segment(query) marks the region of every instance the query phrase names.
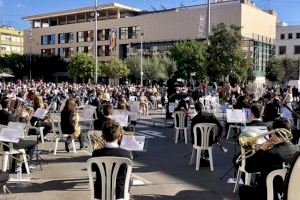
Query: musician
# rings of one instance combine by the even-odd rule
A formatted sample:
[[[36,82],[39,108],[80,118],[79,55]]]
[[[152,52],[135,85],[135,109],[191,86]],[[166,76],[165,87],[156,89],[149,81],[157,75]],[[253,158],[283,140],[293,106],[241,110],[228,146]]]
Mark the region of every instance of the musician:
[[[97,117],[98,119],[102,119],[103,117],[102,102],[101,104],[102,93],[101,91],[97,91],[96,96],[96,98],[92,101],[91,105],[95,106],[96,107],[96,111]]]
[[[241,186],[239,191],[240,199],[243,200],[253,199],[260,200],[266,200],[267,196],[266,179],[268,174],[274,170],[283,168],[283,163],[289,164],[289,163],[293,156],[297,151],[297,147],[289,141],[285,141],[273,146],[274,143],[277,143],[283,140],[275,134],[270,137],[253,156],[246,159],[246,164],[245,168],[247,172],[252,173],[260,172],[260,175],[257,181],[255,186]],[[273,129],[284,128],[290,130],[291,128],[289,123],[286,119],[282,118],[277,118],[273,124]],[[277,193],[283,191],[283,182],[275,178],[274,187],[274,191]],[[273,196],[277,199],[277,195]]]
[[[102,137],[104,141],[105,145],[105,147],[101,149],[98,149],[93,152],[92,157],[112,156],[117,157],[123,157],[131,159],[132,157],[130,152],[124,149],[119,148],[118,142],[121,138],[121,129],[119,125],[119,124],[112,120],[109,120],[103,124],[102,133]],[[124,198],[124,184],[127,170],[125,165],[121,165],[117,175],[116,186],[116,199],[120,199]],[[95,166],[93,166],[93,170],[96,171],[95,192],[95,198],[100,199],[101,199],[101,175],[99,169]]]
[[[32,156],[33,158],[34,153],[37,143],[35,140],[26,140],[20,139],[18,143],[16,145],[14,142],[13,147],[16,149],[24,149],[26,150],[26,154],[30,155],[29,156],[28,164],[30,165],[30,169],[33,169],[34,167],[35,166],[31,165],[32,161]],[[11,121],[11,116],[12,116],[8,111],[9,106],[10,108],[10,101],[9,99],[5,99],[1,102],[2,108],[2,109],[0,112],[0,124],[8,126],[9,121]],[[4,151],[8,151],[7,147],[4,147]]]
[[[45,119],[40,119],[36,117],[32,117],[30,121],[31,125],[37,127],[44,127],[43,133],[45,137],[50,131],[51,131],[52,127],[51,123],[46,121]],[[46,109],[46,106],[43,100],[43,97],[41,96],[35,96],[33,102],[33,107],[35,111],[39,108]]]
[[[80,148],[86,148],[86,146],[84,144],[84,134],[83,136],[80,132],[79,121],[79,116],[76,109],[76,103],[74,99],[73,98],[69,98],[66,102],[64,107],[61,113],[61,129],[63,134],[67,134],[70,135],[70,136],[65,143],[65,149],[68,153],[69,151],[69,146],[71,137],[76,138],[78,138],[80,143]]]
[[[287,90],[286,94],[283,100],[283,104],[286,104],[292,111],[293,107],[292,109],[293,96],[291,87],[289,86]]]
[[[219,121],[213,116],[203,115],[202,110],[203,112],[203,105],[199,102],[198,101],[195,105],[195,109],[197,113],[197,114],[193,119],[192,117],[191,130],[192,135],[191,133],[192,144],[194,144],[194,134],[193,129],[196,124],[201,123],[212,123],[217,125],[218,129],[218,133],[215,139],[214,137],[213,139],[213,134],[210,134],[211,138],[210,137],[209,144],[211,145],[217,140],[216,138],[220,138],[222,134],[223,128]],[[201,144],[201,137],[197,137],[198,142],[196,143]]]
[[[266,105],[264,110],[263,121],[267,122],[272,121],[274,121],[278,116],[279,118],[279,112],[280,108],[279,101],[277,94],[273,91],[269,93],[270,95],[270,100]]]
[[[261,104],[256,103],[252,105],[250,109],[251,109],[251,122],[246,125],[249,126],[263,126],[267,127],[267,124],[266,123],[262,121],[262,117],[263,107]]]
[[[98,119],[94,121],[94,129],[97,130],[102,130],[102,128],[103,124],[107,121],[112,120],[113,108],[114,107],[110,104],[107,104],[103,106],[103,112],[104,116],[102,118],[98,118]]]

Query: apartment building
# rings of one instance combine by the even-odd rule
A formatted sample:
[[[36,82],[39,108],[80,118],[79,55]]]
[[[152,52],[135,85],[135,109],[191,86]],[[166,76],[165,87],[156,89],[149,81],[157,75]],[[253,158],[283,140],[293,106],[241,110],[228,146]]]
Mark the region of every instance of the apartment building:
[[[285,22],[281,22],[277,24],[276,39],[276,57],[280,58],[285,57],[300,57],[300,25],[298,25],[288,26]]]
[[[205,39],[207,31],[207,5],[182,6],[170,9],[151,11],[146,11],[116,3],[111,3],[97,6],[97,14],[98,18],[97,25],[98,29],[96,35],[95,32],[95,7],[89,7],[69,10],[24,17],[23,19],[30,21],[32,25],[31,30],[32,38],[25,37],[25,52],[29,52],[31,48],[32,53],[47,55],[48,54],[56,54],[68,59],[74,52],[83,52],[90,53],[95,55],[95,43],[94,39],[97,34],[97,55],[101,61],[108,60],[115,56],[121,58],[125,58],[132,54],[140,53],[141,41],[143,41],[144,53],[162,53],[168,50],[173,43],[178,41],[194,39],[201,40]],[[264,11],[258,8],[250,0],[234,0],[232,1],[219,1],[211,4],[211,28],[219,23],[223,22],[229,26],[233,24],[242,27],[241,32],[245,42],[243,47],[251,60],[253,67],[253,74],[259,79],[264,80],[266,63],[270,57],[274,52],[274,47],[276,31],[276,13],[269,11]]]
[[[18,54],[23,54],[24,43],[23,42],[23,32],[18,30],[16,30],[12,27],[8,26],[3,26],[1,27],[0,28],[0,45],[1,47],[0,51],[0,55],[11,54],[13,53]]]

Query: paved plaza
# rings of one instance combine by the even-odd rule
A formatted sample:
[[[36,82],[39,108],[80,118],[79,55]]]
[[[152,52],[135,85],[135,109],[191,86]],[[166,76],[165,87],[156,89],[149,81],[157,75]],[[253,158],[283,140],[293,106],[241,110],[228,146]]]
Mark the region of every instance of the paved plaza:
[[[149,117],[144,115],[138,123],[136,133],[147,136],[148,140],[147,151],[136,153],[134,157],[134,164],[133,175],[135,185],[131,187],[131,197],[135,200],[222,200],[231,200],[238,199],[238,194],[232,194],[233,184],[226,183],[228,178],[233,176],[233,169],[222,181],[220,178],[232,165],[232,160],[234,153],[234,147],[233,142],[225,143],[227,148],[229,148],[229,152],[225,153],[216,145],[213,151],[214,161],[214,166],[215,170],[211,172],[209,167],[200,167],[199,171],[195,171],[195,165],[190,166],[189,162],[191,154],[191,144],[185,144],[182,140],[176,145],[173,140],[174,130],[170,128],[164,128],[162,124],[152,125],[151,118],[158,117],[158,113],[150,113]],[[64,199],[81,200],[90,199],[90,194],[86,166],[86,162],[91,156],[90,149],[78,151],[76,155],[72,151],[69,153],[64,152],[64,144],[60,143],[59,150],[57,155],[49,154],[50,143],[39,144],[40,150],[43,150],[42,158],[49,164],[42,164],[42,171],[38,167],[30,176],[32,180],[28,183],[9,183],[8,185],[14,195],[1,195],[0,199],[35,200],[59,200]],[[11,174],[12,178],[17,174]]]

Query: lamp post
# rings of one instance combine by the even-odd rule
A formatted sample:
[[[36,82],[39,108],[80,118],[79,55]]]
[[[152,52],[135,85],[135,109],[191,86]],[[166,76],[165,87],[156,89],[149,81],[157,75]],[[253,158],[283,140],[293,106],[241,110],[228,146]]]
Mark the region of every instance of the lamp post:
[[[207,0],[207,40],[209,38],[210,32],[210,28],[211,24],[210,26],[211,22],[211,9],[210,0]]]
[[[30,42],[29,57],[30,64],[29,71],[29,80],[31,80],[32,76],[31,71],[31,67],[32,61],[31,63],[32,59],[32,41],[33,39],[32,34],[32,30],[29,30],[29,36],[28,34]]]
[[[140,35],[141,41],[141,46],[140,61],[140,75],[141,83],[141,87],[143,87],[143,38],[144,34],[142,31]]]
[[[95,35],[94,39],[95,43],[94,45],[95,45],[94,49],[95,53],[95,84],[99,83],[98,82],[98,40],[97,42],[98,38],[98,33],[97,35],[98,29],[98,23],[97,25],[98,19],[98,15],[97,10],[98,6],[98,2],[99,1],[95,0],[95,32],[94,36]]]

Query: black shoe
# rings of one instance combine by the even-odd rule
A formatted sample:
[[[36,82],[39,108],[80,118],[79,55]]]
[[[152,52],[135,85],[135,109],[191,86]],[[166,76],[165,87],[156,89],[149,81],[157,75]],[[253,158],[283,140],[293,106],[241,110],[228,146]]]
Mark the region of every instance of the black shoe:
[[[80,151],[82,149],[86,149],[88,147],[85,145],[80,145]]]
[[[65,149],[68,153],[70,151],[69,148],[69,143],[67,142],[65,142]]]

